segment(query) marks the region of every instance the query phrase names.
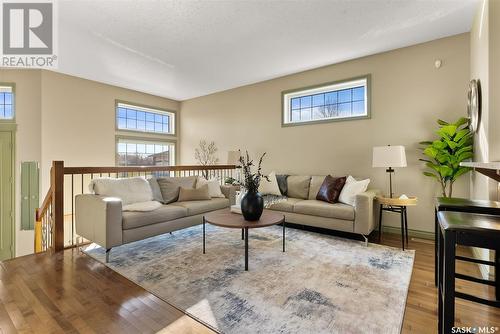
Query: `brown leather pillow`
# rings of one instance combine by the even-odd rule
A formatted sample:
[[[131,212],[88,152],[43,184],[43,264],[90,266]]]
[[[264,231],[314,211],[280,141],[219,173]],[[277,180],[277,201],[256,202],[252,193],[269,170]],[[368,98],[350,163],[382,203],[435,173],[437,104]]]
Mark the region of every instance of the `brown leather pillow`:
[[[338,202],[338,199],[346,181],[346,177],[332,177],[331,175],[327,175],[324,180],[316,196],[316,200],[323,201],[330,203],[334,203]]]

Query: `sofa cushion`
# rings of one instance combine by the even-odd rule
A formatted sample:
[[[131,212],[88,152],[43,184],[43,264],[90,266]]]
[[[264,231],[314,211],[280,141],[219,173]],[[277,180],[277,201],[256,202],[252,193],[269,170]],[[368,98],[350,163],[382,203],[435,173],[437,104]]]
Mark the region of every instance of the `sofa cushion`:
[[[141,177],[119,178],[106,178],[96,178],[92,180],[89,185],[89,190],[93,193],[97,195],[111,197],[116,197],[122,200],[123,205],[127,205],[139,202],[145,202],[153,200],[153,194],[150,185],[147,180]]]
[[[304,200],[300,199],[294,198],[287,198],[286,200],[282,201],[280,201],[270,206],[269,209],[279,211],[289,212],[293,212],[293,208],[296,203]]]
[[[316,199],[322,201],[327,202],[332,204],[337,202],[341,191],[346,181],[346,177],[338,177],[336,178],[329,175],[325,177],[325,178],[316,196]]]
[[[293,212],[307,215],[311,215],[329,218],[334,218],[348,220],[354,220],[354,207],[346,204],[338,203],[332,204],[320,201],[314,200],[304,200],[296,203],[294,206]]]
[[[178,201],[182,202],[183,201],[207,200],[211,199],[209,192],[209,189],[208,184],[206,184],[198,188],[188,188],[180,187]]]
[[[280,196],[282,195],[277,181],[276,173],[273,170],[268,176],[269,181],[264,178],[263,177],[260,181],[259,189],[258,190],[261,195],[273,195]]]
[[[315,199],[322,184],[325,179],[326,175],[314,175],[316,176],[311,176],[309,191],[308,199],[310,200],[314,200]]]
[[[212,211],[229,207],[230,205],[229,199],[225,198],[213,198],[209,200],[193,201],[177,202],[170,204],[173,206],[177,206],[185,208],[187,211],[187,215],[190,216]]]
[[[173,220],[187,216],[187,209],[179,206],[168,205],[164,205],[156,210],[145,212],[139,212],[135,211],[129,212],[126,211],[122,213],[122,221],[123,229],[131,229],[149,225]]]
[[[186,177],[165,177],[157,178],[157,179],[162,195],[165,204],[171,203],[177,201],[179,193],[180,187],[189,188],[194,188],[197,176],[190,176]]]
[[[366,191],[368,186],[370,182],[370,179],[367,179],[358,181],[349,175],[346,180],[344,187],[343,187],[339,197],[339,202],[347,204],[354,206],[355,204],[355,200],[357,195],[362,193]]]
[[[290,175],[287,179],[287,196],[294,198],[304,199],[304,200],[308,198],[310,182],[311,177],[309,176]]]
[[[277,182],[282,196],[287,196],[287,181],[288,175],[284,174],[279,174],[281,175],[276,175]]]
[[[153,200],[162,203],[164,202],[162,194],[158,183],[156,177],[147,178],[150,185],[152,192],[153,196]]]

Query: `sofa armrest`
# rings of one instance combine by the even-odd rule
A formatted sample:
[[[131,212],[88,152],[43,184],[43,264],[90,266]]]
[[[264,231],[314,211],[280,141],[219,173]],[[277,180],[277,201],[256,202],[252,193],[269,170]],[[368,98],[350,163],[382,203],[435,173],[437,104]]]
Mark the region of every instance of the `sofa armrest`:
[[[107,197],[90,194],[82,194],[75,197],[75,219],[76,233],[86,239],[96,243],[104,248],[108,249],[122,244],[122,203],[121,199],[113,197]]]
[[[224,185],[221,186],[221,191],[224,195],[225,197],[229,199],[230,203],[230,205],[234,205],[236,202],[236,192],[237,188],[234,186],[228,185],[230,186]]]
[[[354,232],[368,236],[375,228],[377,224],[377,219],[379,210],[379,206],[375,204],[375,197],[380,195],[383,193],[379,190],[375,189],[370,189],[365,192],[357,195],[355,199],[355,213]]]

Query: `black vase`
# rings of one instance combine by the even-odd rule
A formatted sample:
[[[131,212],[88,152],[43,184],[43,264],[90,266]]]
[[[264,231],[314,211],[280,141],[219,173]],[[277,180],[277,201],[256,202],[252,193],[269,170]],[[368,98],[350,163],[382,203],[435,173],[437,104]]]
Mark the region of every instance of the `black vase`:
[[[250,221],[255,221],[259,220],[262,214],[264,206],[264,201],[260,193],[256,192],[247,192],[244,196],[241,201],[241,210],[245,220]]]

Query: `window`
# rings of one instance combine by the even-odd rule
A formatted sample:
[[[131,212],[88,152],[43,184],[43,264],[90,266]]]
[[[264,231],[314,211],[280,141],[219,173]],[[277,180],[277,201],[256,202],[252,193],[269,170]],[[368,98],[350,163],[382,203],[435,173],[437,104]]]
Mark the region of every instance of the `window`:
[[[165,134],[171,135],[175,134],[175,113],[156,109],[137,106],[121,103],[117,103],[116,108],[116,119],[117,129],[135,131],[148,133]]]
[[[171,142],[151,140],[147,139],[123,138],[117,138],[117,165],[122,166],[169,166],[175,164],[175,143]]]
[[[11,86],[4,86],[0,85],[0,120],[10,120],[14,119],[14,96],[13,87]]]
[[[283,124],[288,125],[301,124],[305,123],[364,118],[368,118],[370,114],[369,97],[369,86],[370,76],[328,84],[312,88],[307,88],[298,90],[283,92]]]

